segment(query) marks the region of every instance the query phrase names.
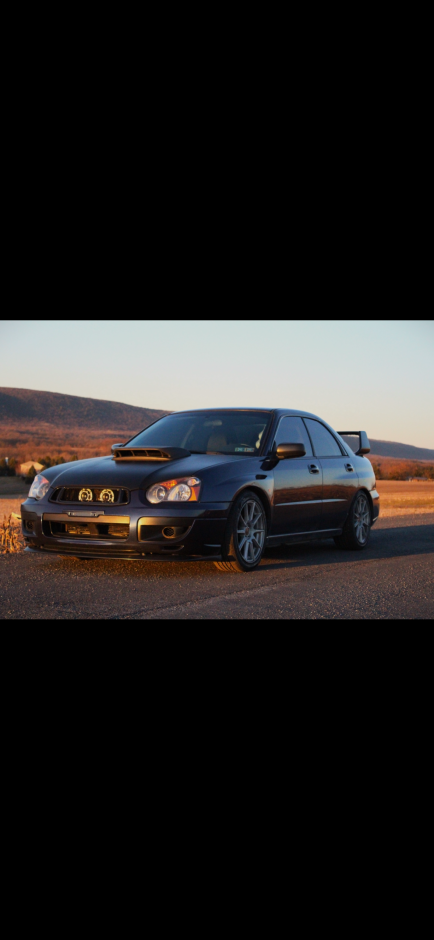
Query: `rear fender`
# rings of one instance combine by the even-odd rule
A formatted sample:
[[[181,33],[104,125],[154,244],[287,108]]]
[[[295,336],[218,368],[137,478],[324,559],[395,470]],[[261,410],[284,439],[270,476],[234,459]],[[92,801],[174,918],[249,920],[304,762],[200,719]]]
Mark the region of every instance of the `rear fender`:
[[[379,504],[380,498],[378,493],[375,489],[371,492],[365,487],[360,487],[354,497],[348,514],[347,519],[354,505],[356,500],[361,493],[364,493],[368,498],[370,504],[371,510],[372,525],[374,525],[377,520],[379,516]]]

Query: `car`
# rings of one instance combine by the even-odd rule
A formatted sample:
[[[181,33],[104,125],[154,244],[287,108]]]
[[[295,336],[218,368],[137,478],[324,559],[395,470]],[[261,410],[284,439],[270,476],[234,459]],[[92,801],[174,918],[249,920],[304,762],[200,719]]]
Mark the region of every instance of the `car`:
[[[359,551],[367,548],[372,528],[379,516],[379,497],[372,465],[366,458],[371,449],[365,432],[336,433],[321,417],[294,409],[248,409],[196,410],[165,415],[125,444],[114,444],[110,456],[55,466],[38,474],[22,507],[22,528],[28,551],[71,556],[82,559],[108,558],[146,561],[163,558],[213,560],[222,571],[253,572],[259,565],[266,548],[303,541],[333,538],[339,548]],[[356,435],[357,451],[350,447],[351,435]]]

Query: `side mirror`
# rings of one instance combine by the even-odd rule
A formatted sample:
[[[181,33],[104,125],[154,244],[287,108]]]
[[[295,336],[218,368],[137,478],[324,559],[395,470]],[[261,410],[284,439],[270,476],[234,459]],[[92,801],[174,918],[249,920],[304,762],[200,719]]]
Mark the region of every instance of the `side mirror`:
[[[278,460],[292,459],[306,456],[306,451],[304,445],[300,443],[283,443],[278,446],[275,455]]]
[[[126,445],[123,443],[117,443],[119,444],[114,444],[111,449],[112,454],[113,453],[118,449],[123,447]]]

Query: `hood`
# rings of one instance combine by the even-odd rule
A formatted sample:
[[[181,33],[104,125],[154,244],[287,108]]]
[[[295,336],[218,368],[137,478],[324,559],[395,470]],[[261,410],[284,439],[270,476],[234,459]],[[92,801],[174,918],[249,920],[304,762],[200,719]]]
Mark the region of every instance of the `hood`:
[[[51,468],[43,473],[53,486],[83,486],[88,485],[99,486],[122,487],[130,490],[143,488],[154,482],[162,482],[179,477],[198,475],[207,469],[243,461],[248,458],[228,455],[192,455],[184,459],[165,461],[116,461],[111,457],[96,458]]]

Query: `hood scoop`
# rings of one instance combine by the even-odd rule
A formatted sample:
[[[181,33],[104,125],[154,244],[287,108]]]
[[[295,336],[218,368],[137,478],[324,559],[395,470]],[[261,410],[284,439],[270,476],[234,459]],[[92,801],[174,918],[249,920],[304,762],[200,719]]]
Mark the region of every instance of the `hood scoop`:
[[[116,446],[112,448],[113,459],[116,461],[170,461],[182,459],[190,457],[191,453],[185,449],[173,447],[165,447],[151,448],[135,447],[133,448]]]

